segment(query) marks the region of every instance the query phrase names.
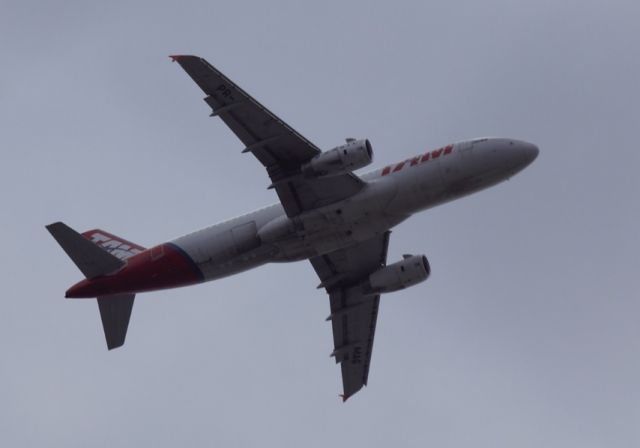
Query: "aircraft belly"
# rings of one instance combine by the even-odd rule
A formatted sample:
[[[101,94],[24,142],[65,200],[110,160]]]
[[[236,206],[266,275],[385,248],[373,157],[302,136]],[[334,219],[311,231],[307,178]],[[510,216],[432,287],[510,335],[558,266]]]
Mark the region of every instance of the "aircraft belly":
[[[206,261],[199,264],[198,265],[202,272],[205,280],[213,280],[225,277],[251,269],[273,261],[275,253],[274,248],[264,247],[259,249],[250,251],[238,256],[233,257],[222,261]]]
[[[202,273],[205,280],[212,280],[241,272],[271,261],[278,249],[270,245],[263,245],[258,236],[257,227],[278,215],[279,209],[267,208],[262,211],[209,227],[174,240],[173,244],[179,246],[193,261]]]
[[[271,261],[278,251],[274,246],[262,245],[256,240],[255,231],[251,237],[250,225],[237,231],[232,229],[220,232],[201,235],[191,238],[180,238],[173,243],[182,248],[187,255],[191,258],[202,273],[205,281],[221,278],[251,269]],[[242,235],[243,231],[247,233]]]
[[[389,179],[368,182],[361,192],[345,200],[312,210],[291,218],[287,217],[281,208],[270,207],[261,211],[201,230],[173,241],[178,246],[189,256],[201,271],[206,281],[234,274],[270,262],[283,262],[303,260],[347,247],[380,235],[407,218],[409,214],[393,208],[398,190],[397,182]]]
[[[297,230],[287,238],[274,243],[280,250],[275,261],[292,261],[305,259],[339,250],[370,239],[377,235],[383,234],[391,228],[406,219],[408,215],[389,214],[385,209],[379,210],[368,207],[362,207],[363,203],[352,207],[348,203],[335,204],[331,209],[313,211],[300,217],[295,226]]]
[[[321,227],[305,227],[306,232],[302,235],[297,235],[274,244],[279,250],[274,260],[281,262],[302,260],[332,252],[358,243],[384,233],[391,227],[406,218],[396,216],[393,220],[383,216],[370,216],[370,218],[352,222],[339,224],[332,224],[324,220],[318,220],[313,224],[326,223]]]

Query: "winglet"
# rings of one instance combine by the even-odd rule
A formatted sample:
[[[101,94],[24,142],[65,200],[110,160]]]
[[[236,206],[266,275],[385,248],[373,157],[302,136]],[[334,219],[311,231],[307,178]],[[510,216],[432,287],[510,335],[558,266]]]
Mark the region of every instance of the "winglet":
[[[193,55],[187,55],[184,54],[180,55],[169,55],[170,59],[174,62],[180,62],[181,59],[186,58],[194,58],[201,59],[200,57]]]
[[[343,403],[346,402],[349,397],[350,396],[348,396],[344,394],[341,394],[339,395],[342,400]]]

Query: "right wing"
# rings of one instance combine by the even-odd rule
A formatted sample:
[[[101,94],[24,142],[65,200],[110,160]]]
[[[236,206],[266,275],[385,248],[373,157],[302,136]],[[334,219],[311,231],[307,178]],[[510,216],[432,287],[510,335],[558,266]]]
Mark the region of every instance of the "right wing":
[[[245,145],[243,152],[251,152],[265,167],[287,215],[291,217],[312,209],[344,199],[358,192],[364,184],[358,177],[350,173],[328,177],[314,178],[306,178],[300,175],[301,166],[306,163],[321,152],[315,145],[302,136],[236,85],[204,59],[196,56],[179,55],[170,57],[178,63],[206,94],[205,101],[213,109],[211,116],[218,116]]]
[[[354,394],[367,384],[379,304],[379,295],[367,296],[363,295],[359,284],[375,271],[386,265],[387,252],[390,231],[381,235],[347,248],[321,256],[309,259],[321,280],[321,287],[325,287],[330,297],[330,305],[331,313],[328,319],[332,322],[334,345],[333,357],[341,365],[343,384],[343,401]]]

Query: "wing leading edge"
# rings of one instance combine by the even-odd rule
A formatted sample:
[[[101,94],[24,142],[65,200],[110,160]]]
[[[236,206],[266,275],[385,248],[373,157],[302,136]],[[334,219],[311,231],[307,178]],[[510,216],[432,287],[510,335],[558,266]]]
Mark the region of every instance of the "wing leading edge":
[[[294,216],[306,211],[347,198],[360,190],[364,184],[359,178],[351,173],[347,173],[329,178],[305,177],[301,175],[301,166],[321,152],[315,145],[302,136],[245,92],[204,59],[196,56],[179,55],[170,57],[179,64],[207,95],[204,100],[212,109],[211,116],[218,116],[245,145],[243,152],[251,152],[264,166],[288,216]]]
[[[322,283],[319,287],[325,287],[330,297],[330,316],[326,319],[332,322],[334,349],[331,355],[341,365],[343,384],[343,400],[345,401],[367,384],[379,306],[379,295],[363,295],[360,283],[373,272],[386,265],[387,252],[390,232],[386,233],[351,247],[318,257],[310,260]]]

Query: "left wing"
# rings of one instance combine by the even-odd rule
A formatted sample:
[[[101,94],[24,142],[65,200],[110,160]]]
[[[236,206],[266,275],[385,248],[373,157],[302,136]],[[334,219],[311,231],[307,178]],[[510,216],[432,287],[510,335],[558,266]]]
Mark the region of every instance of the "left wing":
[[[343,401],[358,391],[367,383],[376,325],[379,302],[379,295],[367,296],[363,295],[360,283],[373,272],[385,266],[390,232],[386,233],[348,248],[309,259],[322,282],[319,287],[324,287],[329,294],[331,314],[327,320],[331,320],[333,329],[334,349],[332,355],[341,366],[343,383]]]
[[[236,85],[204,59],[196,56],[179,55],[172,56],[206,94],[205,101],[213,110],[210,116],[219,116],[245,146],[244,152],[251,152],[265,167],[287,215],[291,217],[312,209],[344,199],[358,192],[364,184],[358,177],[350,173],[323,178],[305,177],[300,175],[301,166],[321,152],[317,147],[298,133]]]

